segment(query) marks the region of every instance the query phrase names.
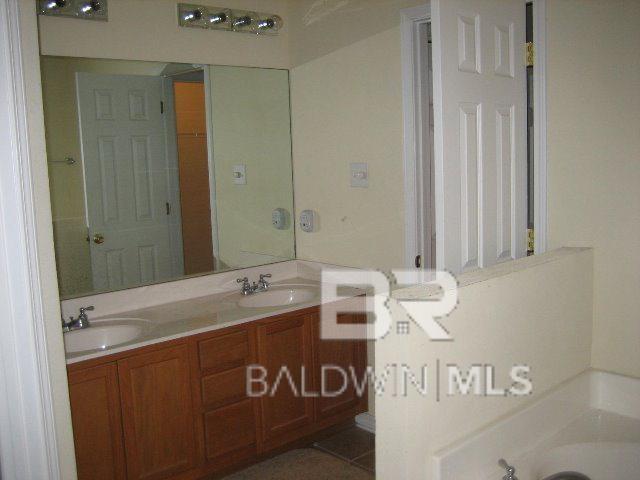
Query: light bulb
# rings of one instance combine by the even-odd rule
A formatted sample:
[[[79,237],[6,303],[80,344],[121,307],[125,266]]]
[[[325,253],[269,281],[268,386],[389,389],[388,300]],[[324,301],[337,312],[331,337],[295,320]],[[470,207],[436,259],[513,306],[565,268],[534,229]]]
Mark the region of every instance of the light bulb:
[[[45,5],[46,9],[51,10],[62,8],[66,6],[67,2],[66,0],[54,0],[49,2]]]
[[[200,10],[193,10],[195,11],[187,12],[182,18],[186,21],[193,21],[200,20],[202,17],[202,11]]]
[[[209,22],[212,24],[217,24],[224,23],[228,20],[228,16],[227,14],[223,12],[218,12],[220,13],[211,14],[209,17]]]
[[[82,4],[80,10],[82,13],[87,14],[92,12],[96,12],[102,9],[101,4],[97,1],[93,1]]]
[[[274,15],[274,16],[267,18],[260,19],[257,24],[258,31],[278,31],[282,26],[282,20],[280,16]]]
[[[246,15],[234,19],[233,24],[234,28],[238,28],[250,26],[251,25],[253,21],[251,17],[252,16]]]

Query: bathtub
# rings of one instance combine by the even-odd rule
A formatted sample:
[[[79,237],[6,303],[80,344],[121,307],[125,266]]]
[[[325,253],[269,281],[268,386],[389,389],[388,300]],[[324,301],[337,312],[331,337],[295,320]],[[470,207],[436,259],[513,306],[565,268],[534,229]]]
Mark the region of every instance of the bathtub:
[[[585,475],[592,480],[627,479],[640,479],[640,443],[622,442],[595,442],[593,443],[581,443],[561,446],[545,452],[534,466],[535,471],[534,476],[541,479],[546,478],[558,472],[571,471],[576,471]]]
[[[616,414],[607,411],[594,409],[587,412],[566,427],[553,437],[540,444],[533,452],[529,475],[533,479],[543,479],[556,473],[566,471],[573,471],[581,473],[593,480],[626,479],[640,479],[640,419]]]
[[[496,464],[499,458],[504,458],[515,468],[518,480],[542,480],[560,472],[578,472],[594,480],[610,480],[617,479],[640,480],[640,380],[598,371],[589,371],[571,380],[534,403],[436,453],[434,457],[434,479],[439,480],[500,480],[506,472]]]

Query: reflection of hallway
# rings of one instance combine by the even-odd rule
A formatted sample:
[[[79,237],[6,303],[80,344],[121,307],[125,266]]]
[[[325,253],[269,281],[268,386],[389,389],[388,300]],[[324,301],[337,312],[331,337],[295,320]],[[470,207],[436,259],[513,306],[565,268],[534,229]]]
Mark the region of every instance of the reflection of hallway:
[[[184,263],[184,274],[188,275],[214,271],[210,201],[209,174],[207,143],[207,132],[205,108],[205,92],[204,83],[196,82],[174,81],[174,90],[180,192],[180,198]]]

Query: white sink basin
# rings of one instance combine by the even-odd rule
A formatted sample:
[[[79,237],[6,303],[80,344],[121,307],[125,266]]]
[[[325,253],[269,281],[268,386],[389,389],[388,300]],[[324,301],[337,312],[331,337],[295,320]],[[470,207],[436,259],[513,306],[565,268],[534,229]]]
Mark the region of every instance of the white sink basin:
[[[133,340],[140,336],[147,325],[148,321],[140,319],[124,318],[113,318],[115,319],[101,320],[91,322],[88,328],[76,330],[64,333],[65,350],[69,353],[73,353],[92,350],[103,350],[107,348],[119,345]]]
[[[267,292],[258,292],[247,296],[243,296],[236,294],[239,299],[237,303],[240,307],[251,308],[286,306],[299,304],[308,302],[319,296],[318,289],[304,285],[282,285],[280,286],[272,286]]]

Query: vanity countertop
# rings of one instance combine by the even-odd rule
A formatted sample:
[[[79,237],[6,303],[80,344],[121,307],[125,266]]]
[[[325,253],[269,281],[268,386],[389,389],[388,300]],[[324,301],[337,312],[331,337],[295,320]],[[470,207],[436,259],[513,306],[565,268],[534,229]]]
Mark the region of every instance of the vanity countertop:
[[[77,332],[89,332],[92,328],[97,329],[101,323],[109,321],[123,325],[132,324],[143,325],[141,333],[135,339],[109,347],[66,353],[66,363],[70,364],[163,342],[232,326],[306,308],[320,305],[322,302],[320,282],[302,278],[292,278],[282,281],[273,283],[269,291],[290,286],[302,287],[313,292],[312,298],[307,301],[283,306],[257,307],[242,307],[237,303],[244,298],[259,298],[262,292],[253,294],[248,297],[242,297],[239,291],[219,293],[155,306],[142,309],[121,312],[117,314],[96,318],[90,318],[92,325],[88,329],[65,333],[65,343],[68,335]],[[363,290],[355,288],[340,288],[341,297],[356,297],[363,294]]]

